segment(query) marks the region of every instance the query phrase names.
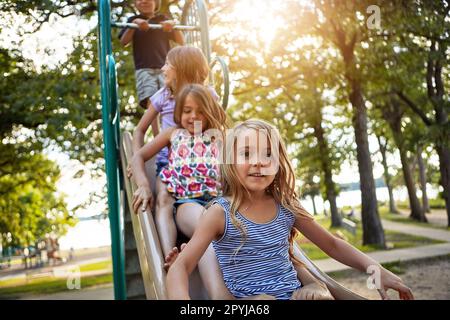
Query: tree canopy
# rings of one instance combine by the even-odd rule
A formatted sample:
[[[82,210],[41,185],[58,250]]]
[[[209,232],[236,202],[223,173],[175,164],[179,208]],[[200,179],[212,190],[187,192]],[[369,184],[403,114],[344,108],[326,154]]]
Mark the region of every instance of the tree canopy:
[[[373,181],[372,168],[373,159],[381,148],[372,144],[379,136],[386,143],[385,154],[391,159],[398,159],[401,151],[405,156],[404,163],[397,162],[398,172],[403,172],[403,179],[393,178],[393,185],[405,184],[405,166],[412,167],[419,146],[425,159],[439,159],[439,164],[427,161],[429,181],[435,185],[440,184],[449,213],[450,170],[448,114],[450,110],[448,93],[449,75],[449,1],[403,1],[388,3],[380,1],[333,1],[317,0],[307,4],[302,1],[260,2],[261,8],[247,16],[245,10],[252,10],[241,0],[208,0],[208,5],[213,52],[226,58],[231,71],[233,94],[229,114],[235,121],[254,117],[266,119],[277,126],[285,139],[298,174],[300,190],[305,194],[319,194],[331,204],[340,191],[337,181],[344,165],[360,165],[361,182]],[[54,65],[36,68],[33,59],[24,57],[20,43],[29,35],[37,32],[46,24],[73,16],[86,23],[96,18],[96,1],[10,1],[1,2],[2,28],[18,28],[19,38],[0,48],[0,128],[1,174],[0,183],[2,216],[0,226],[2,234],[13,231],[17,242],[32,241],[31,232],[37,237],[55,227],[71,225],[71,219],[63,200],[54,190],[59,173],[57,166],[44,156],[44,149],[54,146],[93,169],[85,174],[100,175],[104,165],[96,29],[73,39],[73,48],[65,59]],[[118,30],[114,29],[112,37],[115,57],[117,61],[122,130],[131,130],[143,113],[136,103],[134,73],[130,47],[120,48],[117,37]],[[111,0],[113,20],[119,20],[134,12],[132,1]],[[162,12],[172,11],[177,18],[185,1],[166,0],[162,2]],[[392,107],[403,112],[396,122],[388,114]],[[373,23],[377,17],[369,9],[371,5],[379,8],[379,23]],[[374,206],[365,208],[368,217],[377,216]],[[14,25],[15,15],[24,17],[24,25]],[[372,192],[362,199],[363,204],[375,200]]]

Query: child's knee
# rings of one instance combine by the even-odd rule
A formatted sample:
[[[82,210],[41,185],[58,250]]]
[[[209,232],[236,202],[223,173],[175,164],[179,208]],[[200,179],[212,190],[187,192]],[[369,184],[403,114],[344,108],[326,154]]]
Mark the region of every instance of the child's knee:
[[[169,194],[165,192],[164,193],[160,193],[157,195],[157,199],[156,204],[158,207],[163,207],[172,206],[174,201],[173,197]]]

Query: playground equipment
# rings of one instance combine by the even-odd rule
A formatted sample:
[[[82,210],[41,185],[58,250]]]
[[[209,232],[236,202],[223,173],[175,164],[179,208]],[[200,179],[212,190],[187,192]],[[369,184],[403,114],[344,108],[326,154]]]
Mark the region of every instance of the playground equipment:
[[[120,132],[120,115],[118,103],[116,72],[116,67],[112,49],[111,34],[111,27],[125,27],[138,28],[133,24],[125,24],[111,21],[110,1],[106,0],[98,0],[98,9],[99,25],[98,23],[100,76],[102,107],[102,122],[104,134],[105,155],[107,182],[109,215],[111,231],[114,289],[115,299],[126,299],[126,289],[124,229],[124,224],[121,217],[129,215],[127,206],[121,207],[121,203],[126,204],[126,201],[121,201],[121,189],[123,199],[125,195],[124,180],[123,172],[119,165],[119,153],[121,137]],[[197,46],[201,48],[212,68],[218,64],[222,69],[224,79],[221,90],[222,106],[226,108],[228,101],[229,86],[228,79],[228,73],[225,62],[219,57],[211,57],[206,6],[203,0],[186,0],[181,19],[182,25],[174,27],[184,31],[187,45]],[[151,25],[151,28],[161,28],[161,25]],[[211,72],[210,80],[213,84],[213,76]],[[122,215],[120,209],[123,209]]]
[[[114,289],[115,299],[127,299],[125,265],[140,265],[139,281],[144,283],[146,299],[167,299],[167,295],[165,283],[166,273],[163,267],[164,261],[157,231],[153,219],[152,212],[147,211],[135,214],[131,207],[133,193],[136,188],[135,184],[124,175],[128,164],[132,157],[131,136],[127,131],[121,135],[119,124],[120,117],[117,96],[117,86],[115,61],[112,53],[111,36],[111,27],[126,27],[137,28],[135,24],[125,24],[111,21],[109,0],[98,0],[99,22],[99,56],[102,106],[102,117],[104,136],[108,197],[109,216],[111,231],[113,270]],[[206,6],[203,0],[186,0],[181,19],[181,25],[174,28],[184,31],[187,45],[196,46],[202,49],[212,69],[219,65],[222,72],[221,91],[222,107],[227,108],[229,89],[229,81],[226,63],[219,57],[211,57]],[[343,287],[317,268],[306,256],[299,247],[295,245],[294,252],[297,258],[304,263],[311,273],[326,284],[333,295],[336,299],[364,299]],[[126,246],[123,241],[128,236],[123,220],[127,223],[128,218],[131,222],[132,228],[131,238],[135,238],[135,243],[138,255],[138,262],[125,261],[125,254]],[[204,299],[208,298],[197,271],[191,275],[190,288],[191,297],[195,299]],[[151,177],[155,176],[155,164],[153,160],[146,162],[147,174]],[[160,25],[152,25],[151,28],[160,28]],[[211,72],[210,81],[215,80]]]

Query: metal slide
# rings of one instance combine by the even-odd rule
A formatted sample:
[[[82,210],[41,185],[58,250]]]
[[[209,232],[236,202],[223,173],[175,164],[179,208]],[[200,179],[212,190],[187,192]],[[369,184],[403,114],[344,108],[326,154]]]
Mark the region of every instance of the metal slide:
[[[166,273],[163,267],[164,261],[160,245],[159,238],[151,212],[142,212],[135,214],[131,208],[133,193],[137,186],[129,179],[125,179],[126,200],[131,214],[133,227],[142,274],[147,299],[167,299],[167,294],[165,285]],[[325,283],[334,297],[340,300],[357,300],[366,299],[349,290],[341,285],[319,269],[305,254],[298,245],[295,244],[294,253],[297,258],[302,261],[311,273],[317,278]],[[192,299],[207,299],[207,295],[197,270],[191,275],[190,284],[190,291]],[[123,135],[121,147],[122,172],[126,172],[127,165],[132,156],[132,150],[131,146],[132,139],[130,133],[126,132]],[[152,178],[149,181],[155,182],[155,165],[153,160],[146,162],[147,175]]]
[[[116,69],[111,42],[111,27],[122,27],[124,25],[110,21],[110,0],[98,0],[99,22],[98,28],[99,42],[99,57],[102,103],[102,121],[104,133],[109,213],[111,227],[114,285],[115,299],[168,299],[165,285],[166,275],[163,265],[164,262],[159,238],[151,212],[134,213],[131,206],[133,193],[137,186],[125,176],[127,165],[132,156],[131,135],[127,132],[120,133],[119,122],[120,118],[117,95]],[[227,108],[229,91],[229,81],[227,65],[221,57],[211,57],[207,13],[204,0],[187,0],[183,10],[180,29],[184,30],[187,44],[200,47],[206,56],[211,67],[210,82],[216,85],[216,90],[221,97],[223,109]],[[313,275],[325,283],[336,299],[365,299],[345,288],[316,267],[296,244],[294,252],[297,258],[304,263]],[[207,295],[197,269],[190,277],[190,294],[193,299],[208,299]],[[147,174],[154,183],[155,165],[153,160],[146,162]],[[214,78],[214,72],[219,72],[219,77]],[[130,24],[126,27],[138,27]]]

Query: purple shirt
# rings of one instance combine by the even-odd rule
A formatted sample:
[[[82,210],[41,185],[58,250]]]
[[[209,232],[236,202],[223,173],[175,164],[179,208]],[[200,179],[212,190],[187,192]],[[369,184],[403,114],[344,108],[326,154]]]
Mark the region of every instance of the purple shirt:
[[[161,120],[161,131],[167,128],[177,126],[174,121],[174,111],[176,102],[170,90],[165,86],[159,90],[151,97],[150,96],[150,101],[155,110],[160,114]],[[156,162],[161,162],[168,163],[168,148],[164,147],[157,155]],[[209,87],[210,92],[214,99],[218,102],[219,98],[213,87]]]

